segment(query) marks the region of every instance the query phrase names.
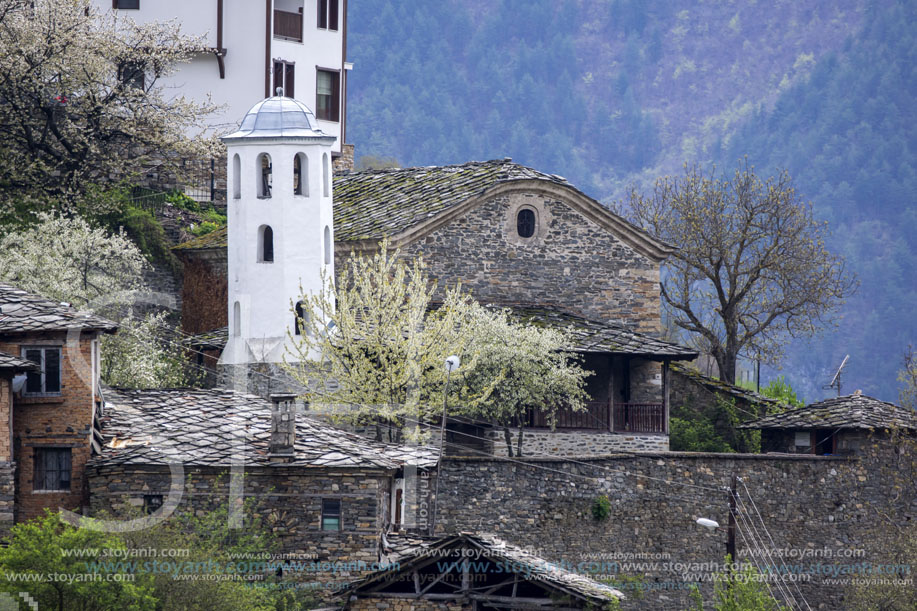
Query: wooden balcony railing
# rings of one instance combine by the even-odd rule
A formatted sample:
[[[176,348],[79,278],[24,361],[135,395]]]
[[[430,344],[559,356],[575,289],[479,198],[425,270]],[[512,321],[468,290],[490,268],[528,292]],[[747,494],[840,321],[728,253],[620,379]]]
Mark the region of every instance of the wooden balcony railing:
[[[303,29],[303,16],[302,14],[274,9],[274,37],[293,40],[301,42]]]
[[[647,403],[614,403],[614,431],[619,432],[648,433],[666,433],[665,409],[663,404]]]
[[[608,400],[586,402],[586,411],[574,411],[567,409],[559,409],[555,415],[557,429],[583,429],[635,433],[666,433],[665,408],[663,404],[647,403],[614,403],[613,410]],[[525,427],[540,428],[549,428],[551,424],[546,412],[532,409],[526,413]],[[613,416],[612,422],[608,421]]]

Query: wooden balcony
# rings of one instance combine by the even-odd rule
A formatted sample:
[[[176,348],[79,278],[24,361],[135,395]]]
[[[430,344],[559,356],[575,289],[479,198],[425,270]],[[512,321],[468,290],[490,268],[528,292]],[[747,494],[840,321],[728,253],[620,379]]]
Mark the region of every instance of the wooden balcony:
[[[275,38],[279,38],[301,42],[303,38],[303,14],[279,10],[273,10],[273,33]]]
[[[555,415],[557,429],[575,429],[627,433],[667,433],[665,406],[661,403],[616,403],[612,406],[610,401],[587,401],[585,411],[573,411],[569,409],[559,409]],[[530,410],[526,415],[525,426],[533,428],[547,428],[551,426],[547,413],[541,410]]]

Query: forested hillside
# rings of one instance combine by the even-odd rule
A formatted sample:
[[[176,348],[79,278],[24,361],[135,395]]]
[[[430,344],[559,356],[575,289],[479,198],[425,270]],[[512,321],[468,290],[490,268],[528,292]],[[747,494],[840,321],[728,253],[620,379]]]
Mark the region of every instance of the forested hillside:
[[[847,304],[839,330],[828,329],[815,343],[791,346],[785,373],[808,400],[821,397],[824,378],[845,353],[851,353],[846,389],[858,388],[887,400],[896,398],[895,374],[907,341],[917,342],[917,325],[909,311],[915,300],[914,232],[917,228],[917,161],[914,157],[915,39],[912,33],[917,1],[813,0],[743,3],[678,0],[568,0],[400,2],[389,0],[351,2],[348,58],[356,63],[350,82],[349,137],[360,155],[395,157],[402,165],[428,165],[508,156],[544,171],[564,175],[589,194],[604,201],[618,200],[631,183],[645,188],[657,175],[677,171],[683,162],[715,162],[728,169],[743,155],[762,170],[785,166],[796,179],[798,190],[815,202],[817,215],[832,222],[835,246],[863,282],[859,294]]]

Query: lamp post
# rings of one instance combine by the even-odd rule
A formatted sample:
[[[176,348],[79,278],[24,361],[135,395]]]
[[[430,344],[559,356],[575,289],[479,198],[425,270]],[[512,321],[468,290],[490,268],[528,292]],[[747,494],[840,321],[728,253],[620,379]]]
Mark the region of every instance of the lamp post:
[[[429,534],[431,537],[434,533],[435,525],[438,508],[438,494],[441,475],[441,467],[444,451],[444,436],[446,420],[447,402],[451,373],[460,367],[460,357],[453,355],[447,358],[445,362],[445,367],[447,375],[443,398],[443,407],[441,421],[441,429],[439,455],[437,466],[437,474],[434,492],[433,503],[433,509],[430,523]]]

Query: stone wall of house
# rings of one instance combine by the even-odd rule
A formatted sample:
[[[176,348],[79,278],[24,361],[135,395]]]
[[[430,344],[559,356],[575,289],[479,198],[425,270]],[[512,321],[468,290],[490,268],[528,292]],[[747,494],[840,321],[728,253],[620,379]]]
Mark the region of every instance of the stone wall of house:
[[[669,449],[669,435],[611,433],[607,432],[573,431],[534,429],[523,429],[523,456],[590,456],[610,454],[623,451],[634,451],[663,452]],[[493,429],[485,433],[492,445],[492,453],[497,456],[508,456],[503,429]],[[510,428],[514,457],[518,446],[519,428]]]
[[[56,396],[15,397],[13,405],[13,455],[17,466],[16,499],[16,521],[24,521],[40,515],[45,508],[62,508],[78,511],[86,504],[88,498],[84,476],[84,467],[90,456],[90,431],[93,409],[93,401],[89,365],[91,361],[91,341],[94,335],[84,334],[73,349],[68,346],[66,335],[62,333],[36,333],[24,336],[14,343],[9,340],[0,342],[0,351],[18,355],[26,346],[58,346],[62,348],[61,394]],[[33,486],[36,448],[71,448],[71,486],[69,491],[34,491]]]
[[[459,281],[481,302],[552,304],[602,320],[618,320],[643,332],[658,333],[660,326],[659,301],[659,266],[583,216],[566,203],[538,193],[514,193],[493,198],[403,249],[410,256],[422,255],[428,264],[430,277],[452,284]],[[516,232],[516,214],[522,206],[537,211],[538,227],[532,239],[521,239]],[[347,261],[336,261],[336,270],[344,269]]]
[[[278,537],[283,553],[309,561],[338,563],[363,562],[369,565],[378,561],[378,537],[389,520],[391,478],[386,472],[354,469],[348,470],[294,468],[278,465],[269,467],[246,467],[242,488],[247,510],[261,518],[266,526]],[[164,500],[168,497],[172,476],[167,467],[91,464],[88,473],[92,516],[103,512],[116,517],[137,517],[147,495],[162,495]],[[186,468],[176,478],[178,487],[185,484],[178,507],[199,510],[211,510],[229,501],[230,474],[225,470],[210,468]],[[321,530],[322,499],[340,499],[342,508],[342,527],[340,531]],[[332,579],[347,582],[359,573],[347,569],[334,572],[305,570],[301,576],[288,575],[297,580],[308,581]]]
[[[210,331],[227,325],[227,266],[226,251],[221,249],[212,251],[196,251],[186,256],[177,251],[184,265],[184,277],[181,290],[182,314],[182,329],[185,333],[194,334]]]
[[[7,535],[15,520],[15,491],[16,483],[15,476],[16,464],[8,461],[0,461],[0,537]]]
[[[473,608],[473,604],[469,601],[464,605],[458,602],[434,601],[422,599],[404,599],[376,597],[367,597],[347,602],[343,608],[353,611],[458,611],[469,610]]]
[[[580,459],[574,462],[548,459],[449,458],[443,466],[438,532],[485,531],[532,550],[549,561],[598,576],[640,576],[641,599],[623,586],[630,599],[623,608],[688,609],[687,586],[698,581],[707,601],[711,597],[710,564],[723,561],[726,535],[723,529],[711,533],[694,522],[702,516],[726,526],[728,513],[726,487],[735,473],[740,477],[738,555],[745,559],[754,548],[742,535],[751,538],[752,500],[777,548],[783,551],[789,572],[799,575],[797,585],[815,609],[843,609],[844,587],[827,582],[832,571],[851,571],[854,577],[869,577],[862,563],[891,564],[898,562],[892,553],[898,531],[883,524],[870,503],[875,503],[891,515],[917,517],[917,497],[912,490],[895,502],[889,481],[895,467],[836,457],[663,453]],[[599,522],[592,515],[593,501],[602,494],[610,498],[610,516]],[[623,568],[621,561],[638,563]]]
[[[12,404],[12,391],[11,389],[12,379],[0,376],[0,461],[4,461],[9,462],[13,460],[12,448],[11,444],[12,436],[10,428]]]
[[[345,174],[353,172],[355,168],[354,153],[354,145],[345,143],[341,145],[341,154],[333,158],[332,167],[334,174]]]
[[[761,406],[755,403],[734,395],[729,395],[725,393],[717,393],[698,383],[690,375],[674,370],[670,370],[669,379],[670,407],[694,407],[698,409],[710,405],[716,405],[717,394],[723,399],[733,399],[737,408],[748,413],[761,413]]]

